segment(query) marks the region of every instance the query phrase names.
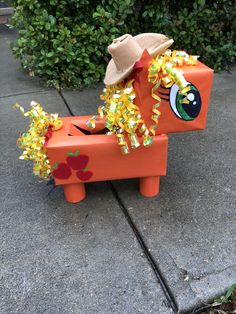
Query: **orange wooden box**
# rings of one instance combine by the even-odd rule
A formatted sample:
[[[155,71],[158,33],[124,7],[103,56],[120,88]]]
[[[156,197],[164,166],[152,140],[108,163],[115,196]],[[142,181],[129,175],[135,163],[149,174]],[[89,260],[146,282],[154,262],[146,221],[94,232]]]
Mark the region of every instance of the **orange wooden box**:
[[[157,91],[157,95],[162,99],[159,109],[161,113],[156,131],[157,134],[166,134],[176,132],[184,132],[194,130],[200,130],[205,128],[213,78],[213,70],[202,63],[198,61],[196,65],[191,66],[187,65],[176,68],[182,71],[186,80],[191,85],[191,90],[188,92],[189,104],[182,105],[179,101],[180,97],[178,86],[175,84],[171,87],[167,89],[160,86]],[[153,123],[151,119],[153,106],[157,101],[151,96],[152,92],[153,84],[148,82],[148,69],[152,59],[149,54],[144,52],[141,59],[143,67],[141,71],[135,75],[134,87],[136,94],[135,104],[139,107],[142,116],[148,127]]]
[[[47,145],[47,153],[51,166],[56,168],[53,172],[56,185],[63,185],[66,198],[68,202],[80,202],[85,196],[85,191],[84,182],[88,182],[129,178],[140,177],[140,191],[142,195],[151,197],[156,195],[159,191],[159,184],[160,176],[166,175],[167,158],[168,138],[166,134],[173,132],[183,132],[193,130],[199,130],[205,128],[213,76],[213,71],[199,61],[196,66],[185,66],[181,68],[187,81],[191,85],[191,89],[188,94],[189,104],[184,105],[178,100],[182,97],[178,92],[178,86],[174,85],[168,89],[159,86],[157,93],[162,99],[160,107],[161,115],[152,146],[146,148],[142,146],[132,151],[127,155],[122,155],[115,135],[96,134],[86,135],[86,131],[96,133],[105,128],[105,123],[104,119],[97,122],[96,127],[93,131],[87,129],[86,122],[90,117],[88,116],[62,118],[63,122],[63,126],[59,131],[54,131]],[[136,93],[135,103],[139,106],[141,114],[148,127],[154,122],[151,119],[153,105],[156,101],[151,95],[153,86],[147,79],[151,58],[148,53],[144,53],[141,59],[143,66],[142,70],[137,73],[135,77],[134,86]]]
[[[140,177],[140,193],[146,196],[155,196],[159,191],[159,177],[166,175],[167,160],[168,138],[166,135],[154,136],[153,145],[147,148],[141,146],[127,155],[122,155],[115,135],[109,135],[103,134],[97,135],[86,135],[77,128],[79,127],[87,130],[86,121],[91,117],[87,116],[69,117],[62,118],[63,122],[63,126],[60,130],[54,131],[47,145],[47,153],[51,166],[56,168],[53,172],[56,185],[63,185],[66,198],[69,202],[78,202],[85,197],[84,183],[87,182]],[[96,127],[92,132],[97,132],[105,127],[105,122],[101,120],[97,122]]]

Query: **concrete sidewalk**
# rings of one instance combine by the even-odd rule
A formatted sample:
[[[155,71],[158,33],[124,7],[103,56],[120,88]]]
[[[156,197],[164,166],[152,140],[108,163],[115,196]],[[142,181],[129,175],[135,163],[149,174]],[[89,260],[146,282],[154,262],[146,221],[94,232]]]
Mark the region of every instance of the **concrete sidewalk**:
[[[195,309],[222,293],[232,284],[236,282],[236,214],[235,121],[236,73],[216,75],[214,83],[208,121],[208,128],[204,131],[170,135],[168,173],[161,181],[161,194],[153,199],[142,198],[137,191],[137,180],[126,180],[109,183],[105,182],[87,184],[87,198],[81,203],[74,205],[65,202],[62,189],[58,188],[48,195],[50,188],[33,176],[30,163],[23,162],[18,159],[19,151],[16,147],[16,140],[20,132],[27,128],[27,121],[11,108],[15,101],[27,107],[31,100],[39,101],[47,111],[67,115],[71,112],[75,115],[96,114],[102,84],[96,89],[87,89],[83,91],[63,91],[61,95],[53,89],[46,88],[40,80],[26,75],[19,68],[19,64],[12,56],[6,41],[15,39],[15,34],[2,25],[0,31],[0,101],[1,121],[0,125],[1,139],[1,185],[0,236],[2,240],[0,247],[1,274],[0,287],[0,313],[79,313],[83,314],[98,313],[158,313],[162,314],[181,313],[192,313]]]

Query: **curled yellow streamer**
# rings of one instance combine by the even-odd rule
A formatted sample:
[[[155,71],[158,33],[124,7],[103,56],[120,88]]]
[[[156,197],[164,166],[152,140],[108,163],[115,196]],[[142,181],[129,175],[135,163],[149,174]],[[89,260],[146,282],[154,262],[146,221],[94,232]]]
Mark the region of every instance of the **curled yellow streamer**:
[[[168,50],[163,54],[154,59],[151,63],[148,70],[148,81],[153,84],[152,92],[152,96],[156,101],[152,109],[152,114],[151,118],[153,123],[148,129],[141,116],[139,108],[133,103],[136,96],[133,86],[133,80],[126,83],[123,81],[117,84],[110,86],[106,86],[100,98],[104,101],[104,105],[98,108],[98,112],[101,118],[106,117],[106,126],[109,130],[109,134],[114,134],[116,135],[123,154],[127,154],[130,152],[129,145],[134,149],[138,148],[140,145],[139,139],[137,132],[141,133],[143,139],[142,146],[150,146],[156,133],[157,124],[161,113],[159,109],[161,103],[161,99],[156,93],[159,86],[161,85],[166,88],[171,87],[175,82],[179,87],[180,93],[187,96],[182,99],[183,103],[188,104],[187,93],[189,89],[188,83],[185,79],[181,70],[177,68],[186,65],[196,65],[198,56],[192,56],[183,51],[175,51]],[[95,128],[96,118],[94,116],[87,121],[87,126],[91,128]],[[125,135],[128,134],[129,143],[127,141]]]
[[[105,105],[97,108],[101,118],[106,115],[106,127],[109,129],[110,133],[116,134],[118,139],[118,143],[121,147],[122,154],[128,154],[130,151],[129,146],[126,139],[124,134],[128,134],[128,138],[132,149],[139,147],[140,145],[136,132],[139,125],[141,121],[141,115],[138,106],[135,105],[133,101],[134,101],[136,95],[133,86],[133,80],[126,83],[122,82],[118,84],[111,86],[106,86],[103,95],[101,95],[101,99],[104,100]]]
[[[58,114],[49,114],[43,110],[43,109],[39,104],[32,101],[30,105],[32,110],[25,112],[24,108],[18,104],[15,105],[14,108],[19,109],[23,116],[30,118],[30,123],[28,131],[24,133],[18,138],[17,143],[18,147],[24,151],[19,158],[23,160],[33,160],[33,173],[41,178],[46,180],[50,177],[51,173],[51,167],[48,159],[46,154],[45,141],[45,135],[48,131],[49,127],[55,130],[59,129],[62,125],[62,120],[58,119]]]

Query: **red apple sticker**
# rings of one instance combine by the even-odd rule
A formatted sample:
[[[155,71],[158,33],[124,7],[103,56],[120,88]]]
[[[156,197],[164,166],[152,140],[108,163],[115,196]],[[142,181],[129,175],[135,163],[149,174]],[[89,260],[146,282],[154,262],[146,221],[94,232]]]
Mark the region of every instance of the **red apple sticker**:
[[[77,177],[82,181],[87,181],[92,177],[93,173],[91,171],[84,169],[85,170],[80,170],[76,172]]]
[[[74,153],[66,153],[69,155],[66,159],[68,165],[74,170],[80,170],[84,169],[87,165],[89,158],[88,156],[84,155],[79,155],[79,151],[78,151],[73,154]]]
[[[57,167],[52,173],[55,178],[60,179],[68,179],[71,175],[71,170],[69,166],[65,163],[59,163]]]

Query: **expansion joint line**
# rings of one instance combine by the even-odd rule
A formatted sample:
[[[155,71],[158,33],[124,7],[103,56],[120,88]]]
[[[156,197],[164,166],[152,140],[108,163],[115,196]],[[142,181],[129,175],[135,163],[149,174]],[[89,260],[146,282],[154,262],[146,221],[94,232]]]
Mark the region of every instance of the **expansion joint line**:
[[[124,215],[132,230],[135,235],[138,242],[146,257],[156,276],[158,281],[160,284],[166,298],[169,305],[172,309],[175,314],[179,313],[178,312],[178,307],[176,303],[173,295],[169,288],[158,267],[152,255],[148,249],[138,229],[134,223],[130,215],[113,184],[111,181],[107,182],[111,189],[113,194],[117,201]]]
[[[125,217],[135,236],[138,242],[155,274],[157,279],[160,284],[169,305],[172,309],[175,314],[179,313],[178,312],[178,307],[172,293],[169,288],[158,267],[152,255],[149,251],[138,229],[135,225],[130,215],[113,184],[111,181],[107,181],[107,183],[110,188],[112,192],[114,197],[118,203]],[[71,109],[69,105],[61,91],[58,91],[58,92],[71,116],[75,116]]]
[[[70,107],[67,101],[61,91],[58,91],[59,94],[62,99],[62,100],[67,108],[67,109],[69,112],[71,116],[75,116]]]

